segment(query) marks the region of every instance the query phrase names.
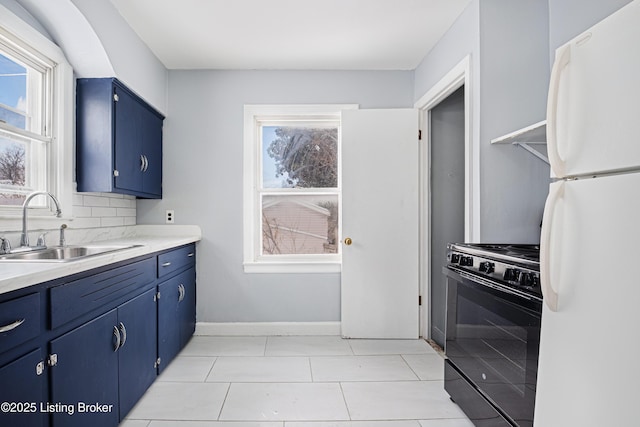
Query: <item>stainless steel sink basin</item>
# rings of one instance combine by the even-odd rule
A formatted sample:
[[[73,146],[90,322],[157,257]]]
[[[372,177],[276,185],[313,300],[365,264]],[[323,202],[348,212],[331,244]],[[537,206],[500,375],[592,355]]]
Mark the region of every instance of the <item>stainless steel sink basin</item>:
[[[140,245],[72,245],[61,247],[49,247],[44,249],[6,254],[0,255],[0,262],[4,261],[11,262],[21,261],[30,262],[67,262],[74,261],[98,255],[142,246]]]

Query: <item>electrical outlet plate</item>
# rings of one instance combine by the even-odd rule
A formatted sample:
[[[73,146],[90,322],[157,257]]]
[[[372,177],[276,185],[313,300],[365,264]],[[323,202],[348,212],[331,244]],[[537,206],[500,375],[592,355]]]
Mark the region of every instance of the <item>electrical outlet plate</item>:
[[[167,224],[173,224],[175,221],[175,214],[174,210],[166,210],[165,220]]]

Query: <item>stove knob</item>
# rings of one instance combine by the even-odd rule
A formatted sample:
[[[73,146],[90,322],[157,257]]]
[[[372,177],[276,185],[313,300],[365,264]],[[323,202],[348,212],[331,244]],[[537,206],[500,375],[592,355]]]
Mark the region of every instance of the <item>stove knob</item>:
[[[517,281],[520,286],[531,286],[532,278],[532,277],[531,273],[521,272],[520,273],[517,278]]]
[[[529,288],[534,288],[538,286],[538,277],[533,273],[522,273],[520,276],[519,280],[519,284],[522,286],[531,287]]]
[[[531,273],[532,277],[532,281],[530,286],[533,288],[538,288],[540,284],[539,283],[539,276],[533,273]]]
[[[480,263],[479,267],[479,271],[482,272],[489,274],[495,271],[495,264],[491,262],[487,261],[485,261]]]
[[[450,257],[450,262],[456,264],[459,262],[460,256],[459,254],[453,253],[452,253]]]
[[[461,256],[459,261],[459,265],[462,266],[473,266],[473,257],[467,256]]]
[[[510,268],[506,268],[504,274],[503,279],[509,281],[514,281],[518,280],[520,273],[520,271],[516,269]]]

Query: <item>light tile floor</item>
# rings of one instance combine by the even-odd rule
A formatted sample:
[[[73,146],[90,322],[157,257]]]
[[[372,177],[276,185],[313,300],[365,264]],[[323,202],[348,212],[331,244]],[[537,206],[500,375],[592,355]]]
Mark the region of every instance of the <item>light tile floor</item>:
[[[222,337],[196,336],[157,380],[130,413],[120,427],[474,427],[458,406],[451,402],[443,387],[444,360],[424,340],[347,340],[332,336],[276,337]]]

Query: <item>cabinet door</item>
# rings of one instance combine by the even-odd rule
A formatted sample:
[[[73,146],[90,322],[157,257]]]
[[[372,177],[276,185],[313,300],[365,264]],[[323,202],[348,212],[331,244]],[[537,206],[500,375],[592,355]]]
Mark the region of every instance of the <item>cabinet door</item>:
[[[60,427],[112,427],[117,425],[119,420],[118,409],[118,356],[116,351],[116,339],[114,331],[118,324],[117,313],[114,309],[50,342],[50,351],[57,356],[57,364],[51,368],[51,402],[73,405],[77,410],[72,416],[65,412],[53,413],[53,427]],[[80,412],[80,406],[86,403],[103,405],[104,412]]]
[[[180,347],[183,348],[188,342],[195,331],[196,311],[196,285],[195,268],[191,268],[181,275],[183,279],[181,283],[183,287],[183,297],[179,304],[180,341]]]
[[[154,288],[118,307],[118,320],[123,342],[118,352],[119,362],[119,399],[120,419],[123,419],[156,378],[157,341],[157,334],[155,288]]]
[[[114,136],[115,168],[118,172],[118,176],[115,177],[115,187],[119,189],[134,192],[139,192],[142,188],[142,171],[143,167],[142,154],[142,143],[140,137],[141,107],[137,100],[128,92],[122,89],[118,85],[114,85],[114,92],[117,97],[117,101],[114,100]]]
[[[158,306],[158,354],[161,359],[159,371],[162,372],[190,339],[195,329],[196,305],[195,266],[158,285],[158,289],[161,295]]]
[[[38,364],[44,360],[43,349],[37,349],[0,368],[0,402],[10,404],[8,412],[0,411],[0,426],[7,426],[43,427],[47,425],[47,412],[41,412],[41,404],[46,407],[47,397],[47,390],[46,373],[37,369]]]
[[[142,152],[145,157],[145,163],[144,171],[142,175],[142,191],[151,196],[162,197],[162,129],[163,119],[151,111],[143,107],[140,132],[142,141]]]
[[[158,356],[161,360],[158,370],[160,374],[168,365],[172,359],[176,356],[180,349],[179,301],[180,295],[179,285],[181,282],[181,274],[164,282],[158,286],[158,291],[160,295],[158,302]]]

